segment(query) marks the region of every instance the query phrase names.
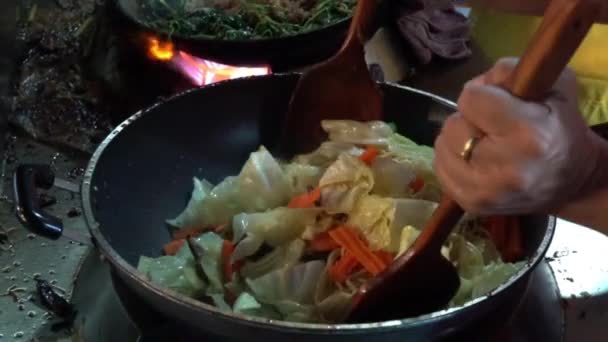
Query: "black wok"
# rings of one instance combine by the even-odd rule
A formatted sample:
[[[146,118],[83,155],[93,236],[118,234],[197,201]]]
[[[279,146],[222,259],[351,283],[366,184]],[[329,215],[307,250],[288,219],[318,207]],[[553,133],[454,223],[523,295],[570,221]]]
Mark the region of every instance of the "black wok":
[[[270,321],[219,312],[214,308],[148,282],[135,268],[140,255],[160,256],[160,247],[171,239],[164,223],[165,219],[174,216],[184,208],[191,185],[192,176],[200,176],[216,183],[228,175],[237,174],[250,153],[262,144],[276,151],[276,142],[290,95],[299,75],[276,75],[233,80],[186,92],[134,115],[113,131],[99,147],[90,161],[82,187],[83,208],[93,241],[103,256],[111,263],[114,274],[135,294],[143,299],[151,308],[200,331],[212,333],[238,342],[254,336],[261,341],[379,341],[434,340],[460,334],[475,328],[480,333],[505,322],[517,305],[526,290],[530,274],[543,257],[553,234],[556,219],[545,215],[523,217],[525,247],[529,262],[517,275],[489,295],[478,299],[461,308],[442,311],[412,319],[372,324],[348,325],[317,325]],[[432,144],[441,123],[434,119],[454,110],[454,103],[417,90],[383,83],[385,120],[396,123],[402,133],[421,143]],[[32,172],[25,172],[16,178],[20,214],[31,227],[48,232],[49,223],[60,228],[60,222],[51,220],[30,201],[35,183],[46,185]]]
[[[171,34],[171,39],[177,49],[187,52],[193,55],[229,65],[270,65],[275,71],[291,69],[314,64],[331,57],[340,47],[345,37],[350,21],[350,17],[344,19],[314,30],[294,35],[274,38],[262,38],[235,40],[228,40],[209,37],[187,37],[176,34]],[[148,25],[141,17],[137,0],[116,0],[114,4],[117,14],[142,32],[167,37],[166,32],[159,32]]]

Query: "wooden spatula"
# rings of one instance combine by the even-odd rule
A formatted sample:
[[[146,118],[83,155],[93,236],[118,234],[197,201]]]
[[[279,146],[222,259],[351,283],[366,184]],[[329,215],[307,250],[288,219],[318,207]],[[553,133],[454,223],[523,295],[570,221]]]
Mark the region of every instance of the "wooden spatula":
[[[364,56],[364,44],[374,33],[378,0],[359,0],[346,38],[340,50],[330,59],[314,66],[302,75],[295,89],[291,99],[281,139],[281,149],[294,153],[301,153],[308,152],[318,146],[321,141],[325,140],[325,135],[320,126],[320,121],[324,119],[346,119],[363,121],[378,120],[382,118],[382,95],[376,84],[370,76]]]
[[[444,197],[419,237],[407,252],[398,259],[382,273],[368,282],[361,290],[356,299],[348,321],[353,322],[379,321],[391,319],[401,319],[435,311],[446,306],[457,290],[460,284],[457,272],[453,265],[440,254],[441,247],[463,214],[463,210],[448,197]],[[546,95],[586,35],[601,7],[600,0],[553,0],[548,6],[542,23],[508,82],[503,86],[514,95],[527,100],[540,100]]]

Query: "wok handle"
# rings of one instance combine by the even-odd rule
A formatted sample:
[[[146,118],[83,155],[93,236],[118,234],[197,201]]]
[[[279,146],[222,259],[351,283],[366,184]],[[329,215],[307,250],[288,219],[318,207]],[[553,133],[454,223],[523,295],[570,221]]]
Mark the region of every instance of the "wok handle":
[[[64,228],[62,220],[54,216],[47,213],[40,208],[40,202],[37,188],[49,189],[53,186],[55,178],[54,173],[49,165],[35,164],[24,164],[18,166],[13,174],[13,178],[15,209],[18,220],[29,230],[36,234],[53,240],[57,240],[62,236]]]
[[[541,100],[547,95],[575,52],[583,41],[601,9],[601,0],[552,0],[548,6],[541,24],[514,70],[503,87],[517,97],[530,101]],[[443,196],[438,208],[431,217],[419,239],[412,247],[420,247],[430,243],[433,250],[439,250],[455,224],[464,213],[460,206],[448,196]]]

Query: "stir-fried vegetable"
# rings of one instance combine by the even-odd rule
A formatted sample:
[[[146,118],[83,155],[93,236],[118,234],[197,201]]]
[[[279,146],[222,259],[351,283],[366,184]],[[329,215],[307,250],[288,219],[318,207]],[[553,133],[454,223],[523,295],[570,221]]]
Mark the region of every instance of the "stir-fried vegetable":
[[[190,0],[138,0],[140,6],[139,10],[143,21],[156,30],[172,35],[176,34],[187,37],[209,37],[232,40],[239,39],[265,38],[284,37],[314,30],[345,19],[350,16],[357,0],[315,0],[306,2],[287,0],[271,0],[263,1],[241,0],[210,1]]]
[[[433,150],[397,134],[390,125],[381,122],[325,121],[323,127],[331,138],[312,153],[295,157],[291,162],[279,162],[263,147],[251,155],[239,175],[227,178],[216,186],[195,178],[192,197],[183,213],[169,223],[174,227],[173,240],[164,247],[165,255],[157,258],[141,257],[139,269],[152,281],[186,295],[208,301],[220,309],[273,319],[309,322],[339,322],[347,316],[354,294],[369,279],[385,270],[392,261],[412,245],[437,206],[440,189],[432,169]],[[456,266],[462,283],[450,305],[459,305],[491,291],[504,282],[518,270],[525,255],[518,218],[509,217],[477,218],[466,214],[442,248],[442,254]]]

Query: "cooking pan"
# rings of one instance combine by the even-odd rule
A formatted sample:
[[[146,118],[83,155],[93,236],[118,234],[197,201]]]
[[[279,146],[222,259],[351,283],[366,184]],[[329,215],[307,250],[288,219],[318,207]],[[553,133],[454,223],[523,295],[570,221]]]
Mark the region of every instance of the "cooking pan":
[[[331,57],[339,48],[344,40],[351,18],[349,17],[314,30],[298,34],[273,38],[258,38],[234,40],[220,39],[209,37],[188,37],[173,33],[170,38],[176,48],[199,57],[230,65],[267,65],[272,67],[275,71],[292,69],[317,63]],[[117,14],[145,34],[167,37],[167,33],[158,31],[142,20],[137,0],[115,0],[114,4]]]
[[[473,329],[479,334],[507,321],[526,291],[530,274],[542,259],[553,235],[555,218],[545,215],[530,215],[522,218],[525,251],[528,258],[526,266],[507,282],[491,293],[464,306],[405,320],[353,325],[320,325],[272,321],[221,312],[212,307],[151,283],[135,270],[140,255],[157,256],[161,254],[160,247],[171,239],[164,222],[181,211],[187,202],[192,176],[202,177],[216,183],[228,175],[237,174],[250,153],[262,143],[272,151],[278,151],[277,141],[291,93],[298,79],[299,74],[275,74],[273,75],[232,80],[185,92],[133,115],[113,131],[96,150],[86,170],[81,190],[84,213],[94,244],[112,267],[114,275],[150,307],[168,317],[202,333],[210,333],[231,341],[241,341],[253,337],[262,341],[375,341],[434,340],[457,336]],[[384,94],[384,121],[395,122],[400,132],[418,142],[431,145],[441,125],[440,119],[456,109],[453,103],[422,91],[393,84],[380,84]],[[29,228],[52,238],[59,238],[62,229],[61,221],[48,215],[39,209],[36,202],[36,186],[49,187],[53,180],[48,167],[22,166],[15,175],[16,200],[19,217]]]

